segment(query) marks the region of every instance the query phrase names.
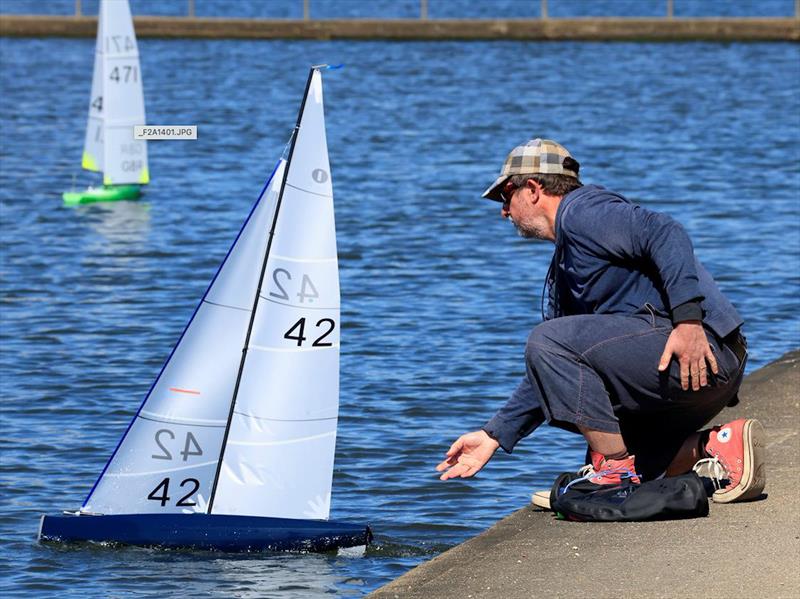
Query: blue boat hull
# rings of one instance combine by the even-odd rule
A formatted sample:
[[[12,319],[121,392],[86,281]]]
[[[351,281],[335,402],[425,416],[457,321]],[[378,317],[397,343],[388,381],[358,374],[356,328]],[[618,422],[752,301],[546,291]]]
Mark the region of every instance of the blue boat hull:
[[[251,551],[325,551],[343,547],[366,545],[371,541],[372,534],[368,526],[340,522],[229,515],[183,514],[78,515],[68,514],[55,516],[42,516],[39,541],[76,542],[89,541],[166,548],[186,548],[234,552]]]

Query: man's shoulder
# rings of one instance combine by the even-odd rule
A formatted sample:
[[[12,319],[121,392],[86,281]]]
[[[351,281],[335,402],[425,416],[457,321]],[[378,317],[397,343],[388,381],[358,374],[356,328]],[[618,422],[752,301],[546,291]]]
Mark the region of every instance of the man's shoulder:
[[[565,195],[561,202],[559,220],[565,232],[583,229],[583,225],[591,223],[593,226],[602,221],[603,213],[612,204],[626,204],[631,205],[632,203],[620,194],[599,185],[592,184],[583,186]]]
[[[600,185],[592,184],[588,184],[570,192],[564,196],[562,202],[566,205],[575,205],[580,204],[586,206],[591,206],[608,202],[617,202],[632,203],[621,194]]]

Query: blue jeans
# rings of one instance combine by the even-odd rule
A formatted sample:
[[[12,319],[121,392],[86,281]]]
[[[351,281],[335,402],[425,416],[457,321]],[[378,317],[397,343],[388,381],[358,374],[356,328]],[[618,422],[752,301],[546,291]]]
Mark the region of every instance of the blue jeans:
[[[712,419],[725,407],[736,403],[746,360],[740,360],[731,346],[707,329],[707,335],[719,367],[718,375],[709,372],[709,385],[697,391],[681,389],[679,364],[674,359],[666,372],[660,373],[657,367],[673,325],[668,319],[648,313],[634,315],[582,315],[561,317],[541,323],[530,334],[526,348],[527,375],[506,405],[483,428],[508,451],[522,438],[546,420],[552,425],[578,433],[578,426],[613,433],[621,433],[630,453],[636,455],[637,472],[646,479],[659,476],[674,458],[686,438]]]

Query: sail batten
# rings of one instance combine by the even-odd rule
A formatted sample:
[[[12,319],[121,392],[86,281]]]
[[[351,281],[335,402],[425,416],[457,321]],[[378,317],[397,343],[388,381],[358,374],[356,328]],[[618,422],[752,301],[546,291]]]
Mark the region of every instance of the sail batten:
[[[226,425],[226,421],[222,420],[203,420],[183,418],[176,418],[165,415],[155,414],[143,411],[139,415],[141,418],[150,420],[154,422],[159,422],[189,426],[200,425],[198,426],[216,427],[221,428]]]
[[[322,198],[326,198],[331,199],[333,198],[332,194],[321,193],[310,189],[306,189],[298,186],[286,183],[288,187],[310,194],[318,196]]]
[[[296,438],[277,441],[229,441],[229,445],[248,446],[262,446],[264,447],[269,446],[286,445],[298,443],[302,443],[307,441],[314,440],[326,437],[335,436],[336,432],[334,431],[329,431],[320,434]]]
[[[266,352],[296,353],[315,352],[321,352],[331,350],[338,350],[340,344],[331,344],[331,347],[318,347],[300,348],[272,347],[260,345],[249,345],[247,349],[253,349]]]
[[[274,259],[287,261],[291,262],[314,263],[333,263],[337,262],[337,258],[321,258],[317,259],[283,256],[277,255],[273,255],[272,258]]]
[[[204,300],[203,302],[213,306],[235,310],[250,312],[249,308],[244,308],[237,306],[223,304],[215,302],[212,302],[208,300]]]
[[[159,470],[132,473],[126,472],[111,473],[106,476],[113,478],[134,477],[138,476],[149,477],[153,475],[178,472],[178,471],[191,470],[205,467],[216,464],[215,460],[192,465]]]
[[[279,422],[303,422],[312,421],[335,420],[339,417],[338,416],[334,416],[323,418],[313,418],[291,419],[285,419],[269,418],[261,416],[257,416],[236,411],[235,415],[250,418],[257,420],[261,420]]]
[[[295,305],[288,303],[280,302],[271,298],[260,295],[260,299],[278,305],[284,306],[295,307]],[[326,307],[316,306],[318,307],[305,306],[304,309],[309,310],[323,310],[321,311],[336,309],[333,307]]]

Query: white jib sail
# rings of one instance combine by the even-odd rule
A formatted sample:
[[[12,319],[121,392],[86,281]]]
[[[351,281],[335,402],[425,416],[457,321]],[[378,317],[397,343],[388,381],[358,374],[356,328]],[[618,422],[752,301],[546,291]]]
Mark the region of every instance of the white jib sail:
[[[232,418],[212,510],[213,514],[232,514],[307,519],[327,519],[329,515],[338,412],[340,299],[332,190],[324,123],[321,74],[315,70],[310,81],[280,206],[276,226]]]
[[[85,153],[97,161],[98,146],[102,151],[101,162],[96,163],[99,168],[89,170],[102,170],[104,174],[103,181],[105,185],[136,184],[147,184],[149,180],[146,141],[133,139],[133,125],[145,125],[145,114],[141,72],[138,50],[128,0],[101,0],[98,23],[98,34],[89,128]],[[97,130],[92,134],[92,127],[98,116],[102,125],[99,144],[96,140]],[[92,109],[99,96],[99,116],[93,114]],[[96,90],[97,76],[102,83]],[[91,134],[93,139],[91,147],[88,140]],[[101,59],[98,75],[98,55]]]
[[[82,168],[96,172],[103,171],[103,160],[104,156],[103,141],[104,126],[103,121],[103,52],[103,24],[102,19],[98,17],[98,29],[96,39],[95,53],[88,120],[82,162]]]
[[[205,512],[216,471],[242,353],[277,197],[286,164],[281,161],[193,317],[112,458],[84,504],[82,511],[103,514]]]

